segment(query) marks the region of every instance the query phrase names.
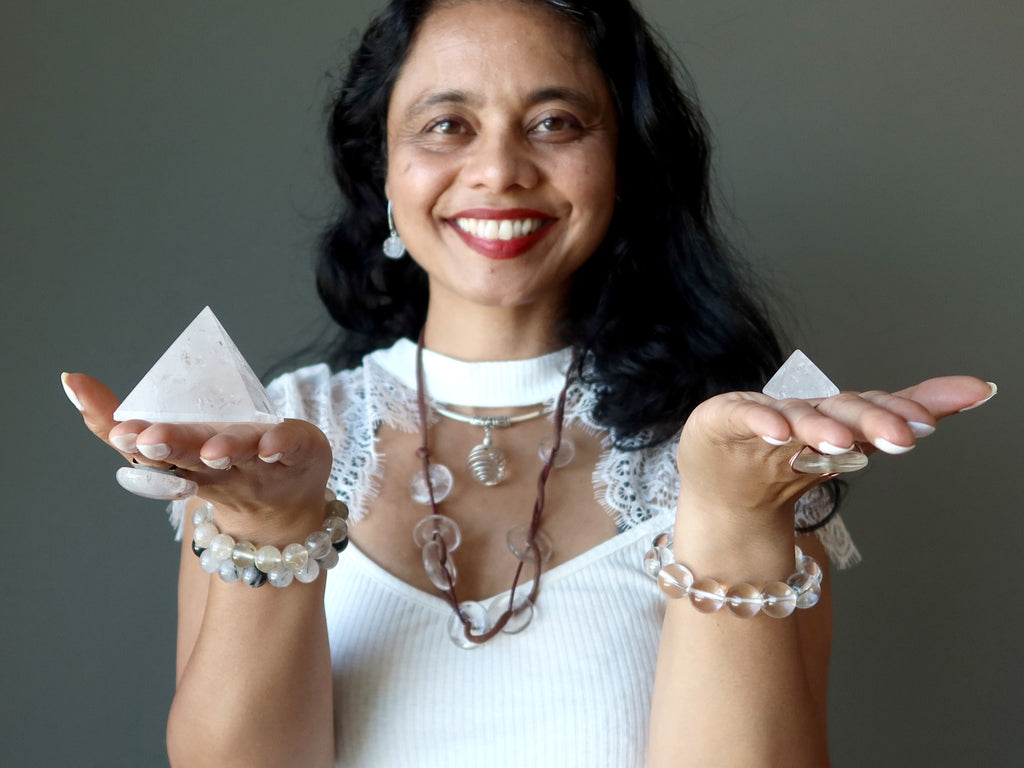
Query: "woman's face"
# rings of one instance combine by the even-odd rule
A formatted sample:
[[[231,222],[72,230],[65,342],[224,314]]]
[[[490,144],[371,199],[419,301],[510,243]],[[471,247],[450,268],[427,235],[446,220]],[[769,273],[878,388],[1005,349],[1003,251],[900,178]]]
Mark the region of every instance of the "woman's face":
[[[604,77],[575,28],[551,11],[524,2],[464,2],[437,8],[423,21],[391,95],[387,124],[388,156],[386,193],[393,202],[396,227],[411,255],[429,274],[432,313],[439,305],[455,309],[463,302],[494,307],[519,307],[532,304],[555,310],[565,298],[571,276],[599,245],[609,226],[614,205],[617,128],[613,101]]]

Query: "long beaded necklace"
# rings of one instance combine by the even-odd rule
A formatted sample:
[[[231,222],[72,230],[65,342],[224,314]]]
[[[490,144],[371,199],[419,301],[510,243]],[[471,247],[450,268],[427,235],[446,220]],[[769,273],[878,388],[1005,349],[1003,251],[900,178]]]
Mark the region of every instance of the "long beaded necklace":
[[[510,548],[519,561],[514,574],[507,603],[497,603],[497,608],[505,607],[499,613],[473,601],[459,601],[455,591],[456,570],[449,554],[459,546],[461,536],[457,524],[452,519],[440,514],[434,487],[438,469],[444,465],[431,464],[427,424],[427,411],[423,363],[423,332],[417,341],[416,358],[417,402],[422,443],[416,452],[423,465],[419,477],[432,513],[420,520],[414,529],[414,540],[421,548],[424,566],[431,581],[454,609],[448,624],[449,636],[456,645],[465,649],[477,647],[503,632],[513,634],[523,630],[530,622],[539,591],[542,564],[550,555],[550,545],[539,527],[544,505],[546,484],[552,468],[557,465],[558,452],[561,445],[566,397],[576,362],[575,355],[557,401],[550,447],[538,478],[536,498],[530,523],[526,526],[518,526],[509,532],[508,541]],[[528,562],[533,565],[533,585],[526,599],[516,600],[516,593],[523,567]]]

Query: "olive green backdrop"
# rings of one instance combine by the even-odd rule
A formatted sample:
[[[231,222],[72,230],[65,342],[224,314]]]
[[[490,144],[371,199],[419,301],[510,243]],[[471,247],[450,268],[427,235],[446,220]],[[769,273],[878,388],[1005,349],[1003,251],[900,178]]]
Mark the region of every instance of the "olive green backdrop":
[[[330,210],[320,124],[329,77],[375,2],[37,0],[0,6],[0,231],[2,344],[2,567],[0,763],[14,766],[164,766],[163,723],[172,692],[176,553],[160,504],[130,497],[112,479],[118,461],[86,433],[58,384],[60,370],[89,370],[124,394],[201,307],[210,303],[258,371],[316,336],[322,322],[309,271],[315,234]],[[866,559],[859,567],[834,575],[837,609],[831,696],[832,753],[836,767],[1021,765],[1021,521],[1022,244],[1024,3],[977,0],[745,1],[647,0],[644,5],[693,73],[716,136],[718,182],[728,231],[777,288],[778,305],[793,338],[844,388],[898,387],[945,372],[972,372],[1001,383],[1001,394],[985,408],[949,421],[907,457],[878,457],[856,482],[844,515]]]

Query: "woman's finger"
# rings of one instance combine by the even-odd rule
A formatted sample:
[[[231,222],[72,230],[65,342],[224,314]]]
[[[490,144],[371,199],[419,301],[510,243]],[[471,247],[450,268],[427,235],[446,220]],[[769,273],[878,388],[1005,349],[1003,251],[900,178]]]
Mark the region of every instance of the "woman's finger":
[[[918,402],[928,410],[935,418],[939,419],[983,405],[996,395],[998,389],[996,385],[971,376],[946,376],[927,380],[893,394]]]

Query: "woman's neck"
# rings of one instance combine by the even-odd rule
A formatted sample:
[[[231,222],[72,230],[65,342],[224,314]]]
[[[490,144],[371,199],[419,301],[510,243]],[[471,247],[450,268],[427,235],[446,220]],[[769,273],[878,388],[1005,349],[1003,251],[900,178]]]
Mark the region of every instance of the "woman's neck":
[[[463,361],[492,361],[536,358],[566,346],[556,333],[557,319],[552,312],[530,307],[485,307],[475,306],[457,311],[429,309],[424,329],[425,347],[435,352]]]

